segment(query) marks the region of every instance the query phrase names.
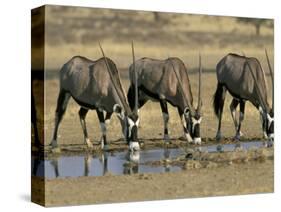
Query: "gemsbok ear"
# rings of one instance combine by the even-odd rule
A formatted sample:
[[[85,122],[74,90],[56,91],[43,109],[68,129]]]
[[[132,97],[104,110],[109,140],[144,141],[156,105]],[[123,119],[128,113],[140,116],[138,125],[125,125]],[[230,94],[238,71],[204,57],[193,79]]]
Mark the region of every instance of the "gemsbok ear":
[[[113,107],[113,111],[121,118],[124,119],[124,113],[121,106],[119,104],[115,104]]]

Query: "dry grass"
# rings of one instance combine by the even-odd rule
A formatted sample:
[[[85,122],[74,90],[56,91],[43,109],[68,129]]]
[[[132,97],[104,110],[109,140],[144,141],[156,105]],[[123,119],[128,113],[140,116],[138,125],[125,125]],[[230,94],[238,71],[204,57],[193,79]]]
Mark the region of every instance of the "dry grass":
[[[266,46],[272,53],[273,43],[273,28],[261,27],[261,36],[255,36],[255,28],[252,26],[238,23],[234,17],[227,17],[165,13],[160,14],[161,19],[155,22],[153,12],[99,9],[72,7],[46,6],[46,12],[45,49],[45,65],[46,69],[57,69],[70,58],[75,55],[82,55],[94,59],[102,57],[97,44],[99,40],[103,45],[107,55],[116,61],[119,67],[126,68],[131,62],[131,53],[130,42],[134,40],[136,47],[136,53],[137,57],[143,57],[166,58],[168,55],[181,57],[190,67],[196,67],[198,54],[199,50],[205,56],[204,61],[205,67],[214,68],[218,60],[224,55],[230,52],[240,53],[244,52],[248,55],[256,56],[260,59],[264,58],[264,49]]]

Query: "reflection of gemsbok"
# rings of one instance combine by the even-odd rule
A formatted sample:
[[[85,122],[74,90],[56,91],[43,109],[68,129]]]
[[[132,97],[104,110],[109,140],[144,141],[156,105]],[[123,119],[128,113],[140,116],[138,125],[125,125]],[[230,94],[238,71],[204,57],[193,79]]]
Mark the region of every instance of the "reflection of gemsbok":
[[[274,135],[274,112],[273,108],[274,104],[274,97],[273,93],[274,88],[273,71],[272,71],[268,56],[266,51],[266,57],[272,80],[272,109],[267,100],[267,90],[265,74],[257,58],[241,56],[234,54],[229,54],[220,60],[216,67],[218,84],[217,85],[217,89],[214,95],[213,108],[219,120],[218,128],[216,137],[218,141],[222,138],[221,131],[221,122],[226,92],[227,90],[232,95],[233,99],[230,105],[231,114],[234,122],[236,132],[235,139],[240,139],[241,134],[241,124],[244,118],[245,106],[246,101],[250,101],[260,112],[263,132],[265,137],[273,141]],[[236,112],[236,108],[240,103],[240,110],[239,121],[237,121]]]

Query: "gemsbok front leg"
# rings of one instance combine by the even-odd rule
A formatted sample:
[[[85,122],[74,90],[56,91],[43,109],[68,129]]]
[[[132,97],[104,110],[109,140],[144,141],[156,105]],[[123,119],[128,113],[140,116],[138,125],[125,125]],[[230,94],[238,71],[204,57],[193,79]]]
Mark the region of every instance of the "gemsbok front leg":
[[[164,123],[164,139],[167,143],[170,139],[168,129],[169,115],[168,110],[168,106],[166,101],[164,100],[160,100],[160,104],[162,112],[163,119]]]
[[[222,84],[218,83],[216,92],[215,93],[214,98],[214,102],[213,102],[216,115],[217,115],[219,121],[217,130],[216,139],[218,141],[220,141],[222,139],[221,128],[221,124],[223,111],[225,99],[226,93],[226,89]]]
[[[239,102],[238,100],[233,98],[233,99],[230,105],[230,110],[233,121],[235,128],[235,132],[237,132],[238,125],[236,112],[237,112],[236,110],[239,103]]]
[[[103,112],[98,110],[97,108],[96,112],[97,110],[97,113],[100,124],[102,134],[100,142],[101,146],[101,149],[105,149],[105,151],[108,147],[106,135],[106,126]]]
[[[59,96],[58,96],[56,112],[55,121],[55,125],[53,137],[52,142],[51,141],[52,148],[54,148],[58,147],[57,138],[57,134],[59,125],[62,119],[67,107],[67,105],[71,96],[70,95],[69,93],[63,90],[60,90]]]
[[[240,103],[240,108],[239,119],[239,123],[237,129],[235,138],[238,140],[240,140],[241,136],[243,136],[243,133],[241,131],[241,126],[243,119],[244,121],[245,106],[245,101],[241,100]]]
[[[91,143],[89,138],[88,135],[86,123],[85,119],[88,112],[88,109],[81,107],[79,111],[79,116],[81,125],[83,130],[84,138],[84,142],[89,148],[93,148],[93,144]]]

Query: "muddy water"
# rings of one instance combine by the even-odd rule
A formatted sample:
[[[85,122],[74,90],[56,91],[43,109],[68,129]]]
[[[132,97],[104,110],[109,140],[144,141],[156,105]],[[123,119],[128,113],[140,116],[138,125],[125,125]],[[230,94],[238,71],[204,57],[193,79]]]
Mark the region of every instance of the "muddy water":
[[[34,157],[32,159],[32,175],[44,177],[49,179],[70,177],[89,176],[102,176],[107,174],[120,175],[138,173],[151,173],[172,172],[181,171],[182,168],[178,166],[164,163],[162,165],[156,166],[148,165],[148,162],[159,161],[167,159],[167,160],[186,155],[186,151],[181,148],[174,148],[166,149],[161,149],[143,150],[137,153],[123,152],[113,152],[115,153],[106,152],[98,156],[94,156],[90,154],[83,154],[67,156],[62,155],[52,159],[45,160]],[[238,147],[246,150],[253,147],[259,148],[264,146],[264,142],[259,141],[241,142],[239,145],[235,144],[213,145],[200,147],[200,151],[216,152],[221,151],[232,151]]]

